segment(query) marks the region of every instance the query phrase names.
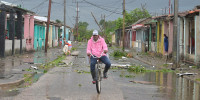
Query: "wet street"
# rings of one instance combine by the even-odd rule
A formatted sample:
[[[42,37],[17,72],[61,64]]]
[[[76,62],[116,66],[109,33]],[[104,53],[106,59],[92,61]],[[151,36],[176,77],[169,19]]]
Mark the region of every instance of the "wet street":
[[[87,62],[86,51],[86,46],[84,44],[78,47],[79,53],[78,57],[71,56],[67,56],[64,62],[68,65],[64,67],[56,67],[51,70],[47,73],[40,77],[38,81],[31,86],[23,89],[14,95],[10,96],[9,95],[0,97],[1,100],[57,100],[200,100],[200,88],[199,84],[197,84],[186,79],[177,76],[173,73],[155,72],[139,73],[135,73],[129,72],[125,69],[110,69],[108,75],[109,79],[103,79],[102,84],[102,90],[100,95],[96,91],[96,85],[93,85],[91,76],[89,72],[90,71],[89,66]],[[152,67],[134,59],[130,59],[123,62],[128,62],[132,64],[136,64],[141,65],[141,64],[146,67]],[[118,64],[120,61],[115,60],[110,56],[112,64]]]

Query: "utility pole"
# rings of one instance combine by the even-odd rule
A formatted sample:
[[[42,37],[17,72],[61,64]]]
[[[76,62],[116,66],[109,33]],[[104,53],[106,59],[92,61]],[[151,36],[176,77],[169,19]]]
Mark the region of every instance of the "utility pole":
[[[125,41],[124,42],[125,38],[124,40],[125,35],[124,37],[125,33],[125,0],[123,0],[123,46],[122,50],[124,51],[125,45],[124,43]]]
[[[48,37],[49,29],[50,20],[51,6],[51,0],[49,0],[48,14],[47,25],[46,37],[45,46],[45,53],[47,53]]]
[[[78,27],[78,10],[79,12],[78,5],[78,1],[77,3],[77,11],[76,24],[76,30],[77,40],[77,42],[79,38]]]
[[[177,27],[178,21],[178,0],[174,0],[174,22],[173,26],[174,24],[173,29],[173,40],[174,38],[173,43],[173,61],[174,63],[173,68],[177,68],[178,66],[178,50],[177,45],[178,47],[177,41],[178,43],[177,34],[178,30],[177,29],[178,25]]]
[[[171,0],[169,0],[169,14],[171,14],[170,10],[171,6]]]
[[[104,34],[106,38],[106,26],[105,15],[104,16]]]
[[[91,13],[91,14],[93,17],[96,23],[99,27],[102,33],[103,33],[103,29],[102,29],[94,16],[92,12]]]
[[[64,37],[66,37],[66,0],[64,0]],[[67,39],[66,38],[66,40],[67,40]]]

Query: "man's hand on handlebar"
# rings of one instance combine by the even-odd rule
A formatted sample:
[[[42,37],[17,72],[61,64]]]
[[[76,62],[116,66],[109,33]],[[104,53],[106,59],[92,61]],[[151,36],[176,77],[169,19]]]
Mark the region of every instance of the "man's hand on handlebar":
[[[108,51],[109,50],[104,50],[105,55]]]
[[[92,54],[88,53],[87,52],[87,56],[90,56]]]

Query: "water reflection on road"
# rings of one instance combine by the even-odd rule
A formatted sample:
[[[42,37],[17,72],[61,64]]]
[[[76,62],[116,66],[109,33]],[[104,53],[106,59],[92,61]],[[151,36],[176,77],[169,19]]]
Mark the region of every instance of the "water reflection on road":
[[[160,86],[161,87],[157,90],[164,93],[167,93],[168,95],[171,99],[172,100],[200,100],[200,88],[199,84],[196,83],[187,79],[181,77],[177,77],[176,74],[168,73],[158,72],[154,75],[156,75],[155,78],[156,85]]]
[[[12,73],[12,69],[20,69],[15,67],[19,67],[20,65],[27,64],[44,64],[53,60],[57,58],[57,56],[62,54],[62,53],[61,49],[55,48],[50,50],[46,53],[44,53],[44,50],[39,51],[31,53],[27,53],[22,55],[11,56],[4,58],[0,58],[0,79],[8,78],[11,77]]]
[[[124,71],[121,71],[121,72],[117,74],[118,78],[115,79],[119,81],[122,80],[124,80],[119,83],[131,82],[133,82],[133,85],[136,86],[136,84],[149,85],[150,88],[153,85],[158,86],[156,92],[160,94],[159,96],[157,95],[155,95],[162,98],[162,100],[200,100],[200,86],[199,84],[189,80],[181,77],[176,77],[178,76],[174,73],[153,72],[144,73],[140,74],[129,73],[130,74],[131,74],[136,77],[130,78],[120,77],[120,74],[124,73]],[[131,95],[129,95],[125,94],[125,97],[127,98],[131,98]],[[136,91],[135,87],[132,87],[133,92],[135,89]],[[128,89],[124,89],[124,94],[126,91]],[[125,85],[123,88],[122,89],[127,87]],[[145,90],[143,93],[145,94]],[[153,92],[152,94],[154,94]],[[127,99],[128,100],[130,99]]]

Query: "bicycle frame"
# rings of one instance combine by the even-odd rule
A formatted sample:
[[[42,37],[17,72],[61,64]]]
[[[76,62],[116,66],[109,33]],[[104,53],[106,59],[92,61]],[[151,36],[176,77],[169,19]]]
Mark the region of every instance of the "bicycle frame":
[[[100,58],[102,56],[103,52],[102,53],[100,57],[95,57],[95,56],[91,54],[91,55],[93,58],[97,58],[97,64],[95,66],[96,80],[96,87],[97,93],[99,93],[100,95],[101,89],[101,85],[102,75],[101,68],[100,63],[101,65]]]

